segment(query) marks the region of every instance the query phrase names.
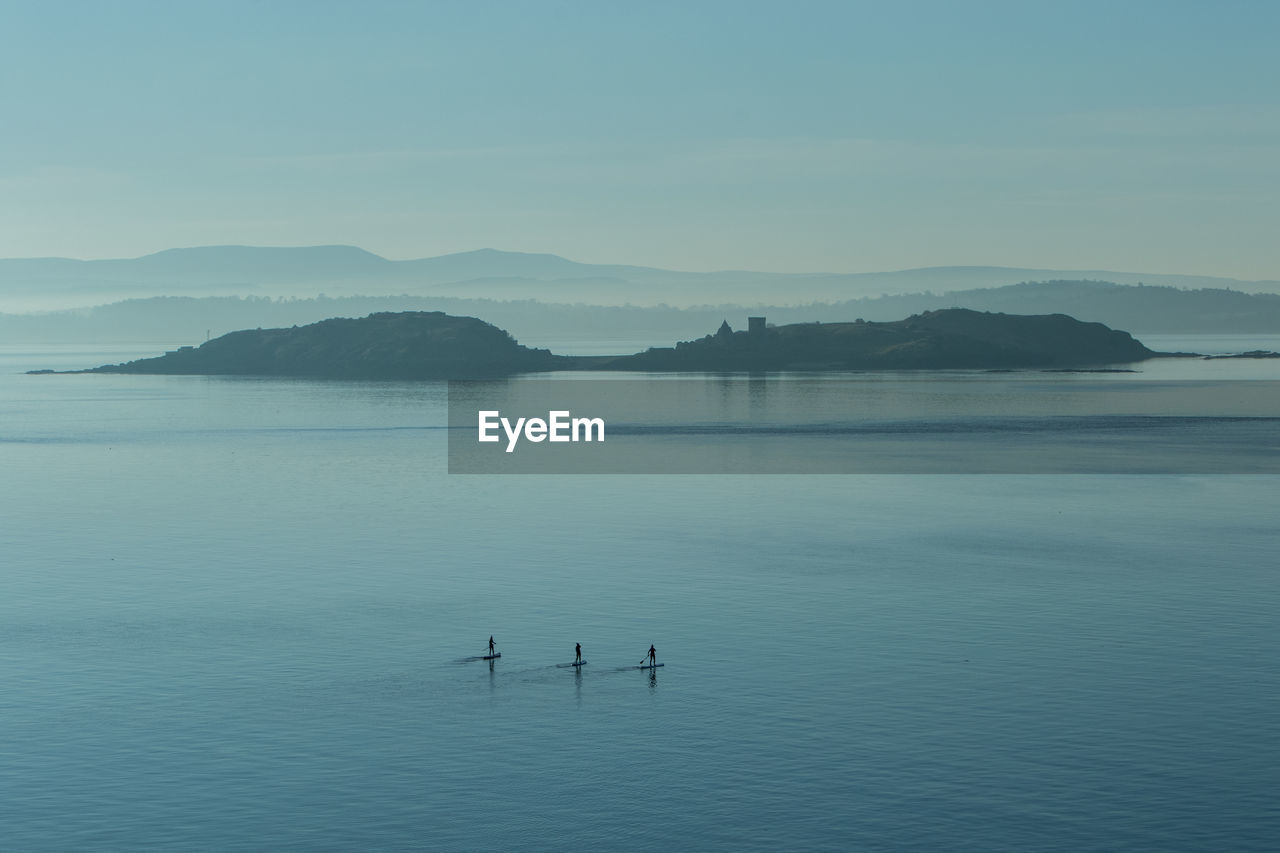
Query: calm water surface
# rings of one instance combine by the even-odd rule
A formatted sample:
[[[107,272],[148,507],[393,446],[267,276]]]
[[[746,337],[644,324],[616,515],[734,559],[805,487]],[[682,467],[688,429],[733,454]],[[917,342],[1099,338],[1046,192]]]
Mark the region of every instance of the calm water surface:
[[[120,361],[152,350],[0,350],[0,848],[16,850],[689,849],[1266,850],[1280,837],[1280,701],[1276,506],[1280,483],[1274,476],[461,477],[445,475],[444,386],[185,377],[21,376],[19,370]],[[652,674],[633,669],[653,642],[666,666]],[[492,633],[504,655],[491,666],[476,659]],[[578,641],[589,665],[565,670]]]

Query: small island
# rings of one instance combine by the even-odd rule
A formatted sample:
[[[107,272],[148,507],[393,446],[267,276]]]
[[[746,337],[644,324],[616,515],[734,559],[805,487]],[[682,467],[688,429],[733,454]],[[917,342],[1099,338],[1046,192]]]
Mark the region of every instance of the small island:
[[[726,321],[717,332],[701,339],[625,356],[563,356],[519,345],[506,331],[478,319],[435,312],[376,313],[361,319],[332,319],[301,327],[239,331],[155,357],[75,372],[106,373],[290,376],[345,379],[411,380],[485,378],[561,370],[692,371],[787,371],[989,369],[1090,369],[1160,357],[1127,333],[1062,315],[1023,316],[944,308],[892,322],[809,323],[770,327],[761,316],[750,318],[748,330],[733,331]]]
[[[1264,350],[1254,350],[1243,353],[1220,355],[1209,355],[1202,357],[1207,360],[1228,359],[1276,359],[1280,358],[1280,353]]]
[[[440,312],[383,312],[360,319],[335,318],[300,327],[236,331],[211,340],[198,347],[184,347],[161,356],[94,368],[83,372],[108,373],[283,376],[367,380],[429,380],[496,377],[564,368],[564,359],[544,350],[521,346],[504,330],[475,318],[451,316]]]

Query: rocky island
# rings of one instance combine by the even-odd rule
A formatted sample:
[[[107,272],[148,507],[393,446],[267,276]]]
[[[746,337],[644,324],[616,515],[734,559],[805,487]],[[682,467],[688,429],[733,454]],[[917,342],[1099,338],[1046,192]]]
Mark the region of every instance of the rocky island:
[[[1158,356],[1126,332],[1113,330],[1099,323],[1085,323],[1065,315],[1020,316],[960,309],[946,309],[923,313],[900,321],[886,322],[814,323],[767,327],[763,318],[751,318],[748,331],[733,332],[725,322],[716,334],[698,340],[608,361],[609,369],[642,370],[833,370],[1083,368],[1139,361]]]
[[[440,312],[375,313],[361,319],[331,319],[300,327],[236,331],[211,340],[198,347],[184,347],[161,356],[95,368],[84,372],[157,374],[262,375],[347,379],[413,380],[493,377],[563,368],[564,359],[547,351],[521,346],[505,331],[475,318],[451,316]]]
[[[522,347],[504,330],[477,319],[434,312],[376,313],[362,319],[331,319],[298,328],[235,331],[195,347],[185,347],[161,356],[83,371],[106,373],[266,375],[326,378],[402,380],[480,378],[556,370],[719,371],[939,369],[1073,369],[1134,362],[1159,356],[1125,332],[1062,315],[1020,316],[945,308],[893,322],[811,323],[769,327],[762,318],[750,318],[748,330],[735,332],[725,322],[713,336],[630,355],[595,357],[558,356],[547,350]]]

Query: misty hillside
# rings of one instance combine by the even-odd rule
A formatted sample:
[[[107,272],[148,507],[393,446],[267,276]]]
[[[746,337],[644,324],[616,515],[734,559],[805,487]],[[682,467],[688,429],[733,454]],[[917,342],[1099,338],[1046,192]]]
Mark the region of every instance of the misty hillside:
[[[944,294],[911,294],[840,302],[824,307],[833,314],[859,312],[868,319],[882,319],[944,307],[962,307],[976,310],[1020,314],[1064,313],[1081,319],[1148,333],[1257,333],[1280,332],[1280,295],[1259,293],[1253,294],[1220,288],[1183,289],[1167,286],[1120,285],[1112,282],[1055,280],[958,291]]]
[[[886,321],[942,308],[958,307],[1012,314],[1062,314],[1140,333],[1280,333],[1280,295],[1243,293],[1220,289],[1182,290],[1170,287],[1130,286],[1088,281],[1051,281],[937,294],[911,294],[791,306],[763,304],[725,304],[683,308],[669,306],[633,307],[546,303],[530,300],[492,300],[439,296],[375,296],[270,299],[265,297],[158,297],[123,301],[86,309],[33,314],[0,314],[0,342],[52,342],[197,341],[238,329],[300,325],[336,316],[355,317],[386,311],[437,311],[479,317],[510,331],[520,340],[542,346],[573,340],[622,340],[651,345],[700,336],[726,319],[741,328],[748,314],[762,314],[777,324],[805,322]]]
[[[1255,292],[1280,291],[1280,282],[1121,272],[989,267],[942,267],[871,273],[771,273],[747,271],[687,272],[636,266],[578,263],[556,255],[509,252],[487,249],[414,260],[390,260],[352,246],[274,247],[212,246],[167,250],[138,258],[82,261],[56,258],[0,259],[0,311],[14,312],[85,306],[148,296],[262,295],[266,296],[429,295],[506,300],[516,299],[608,305],[693,305],[713,303],[795,305],[816,301],[833,302],[876,296],[998,287],[1034,280],[1092,280],[1189,288],[1213,288]]]

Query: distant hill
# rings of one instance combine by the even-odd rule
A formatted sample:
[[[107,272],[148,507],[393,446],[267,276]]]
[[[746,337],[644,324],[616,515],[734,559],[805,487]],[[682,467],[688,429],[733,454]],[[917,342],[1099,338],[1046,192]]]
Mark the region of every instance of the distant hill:
[[[852,314],[870,319],[885,319],[942,307],[963,307],[977,310],[1021,314],[1065,313],[1078,318],[1148,333],[1204,332],[1227,333],[1255,333],[1280,332],[1280,295],[1261,293],[1252,294],[1221,288],[1182,289],[1168,286],[1129,286],[1100,281],[1067,281],[1025,282],[1004,287],[963,290],[942,294],[908,294],[833,303],[824,309],[834,316]]]
[[[887,323],[796,324],[734,333],[725,323],[716,334],[665,348],[617,357],[568,357],[520,346],[507,332],[480,320],[434,312],[377,313],[361,319],[330,319],[302,327],[234,331],[196,347],[186,346],[158,357],[90,369],[84,372],[115,373],[221,375],[263,375],[352,379],[405,380],[487,377],[550,370],[641,370],[680,371],[1069,368],[1135,362],[1157,355],[1125,333],[1060,315],[1025,317],[949,308]]]
[[[517,299],[609,305],[685,306],[714,303],[796,305],[814,301],[835,302],[874,296],[998,287],[1033,280],[1102,280],[1118,283],[1260,292],[1280,292],[1280,282],[1129,272],[989,267],[941,267],[865,273],[773,273],[749,271],[685,272],[638,266],[578,263],[552,254],[518,253],[487,249],[414,260],[390,260],[352,246],[274,247],[211,246],[168,250],[137,258],[83,261],[57,258],[0,259],[0,310],[11,312],[83,306],[146,296],[266,295],[270,296],[361,295],[430,295],[507,300]]]

